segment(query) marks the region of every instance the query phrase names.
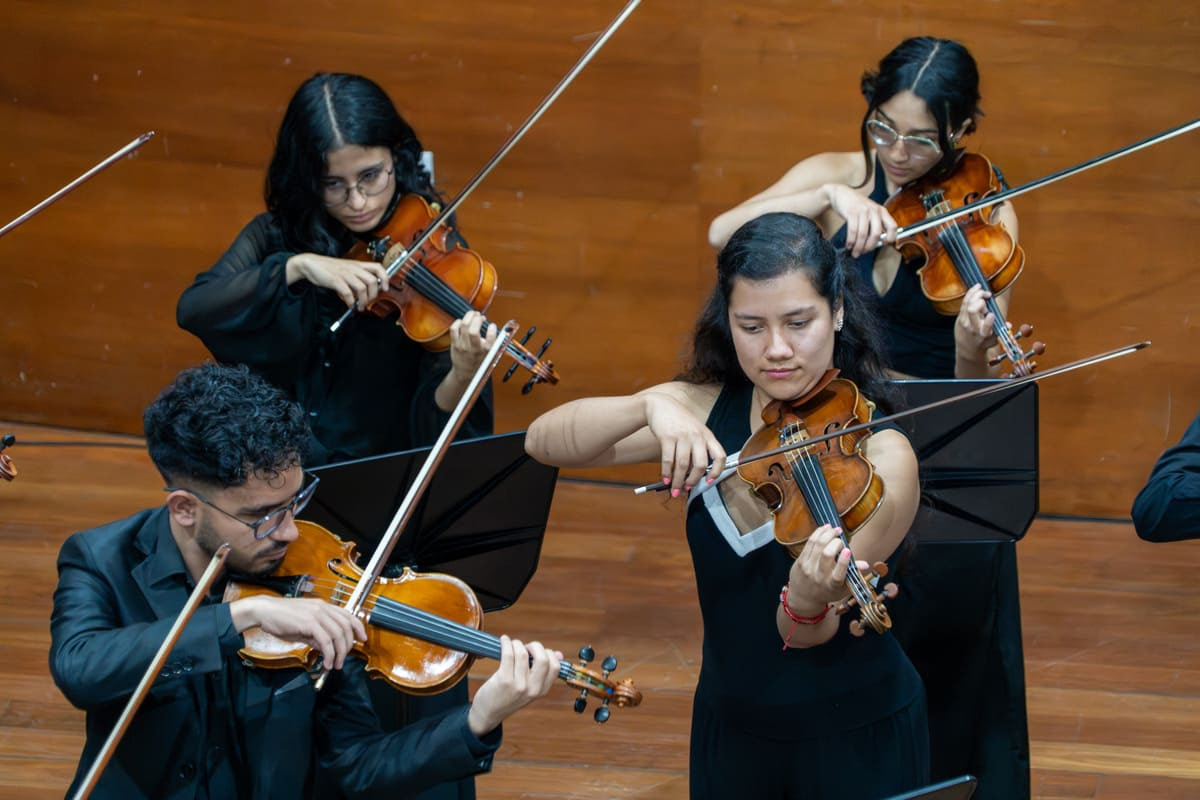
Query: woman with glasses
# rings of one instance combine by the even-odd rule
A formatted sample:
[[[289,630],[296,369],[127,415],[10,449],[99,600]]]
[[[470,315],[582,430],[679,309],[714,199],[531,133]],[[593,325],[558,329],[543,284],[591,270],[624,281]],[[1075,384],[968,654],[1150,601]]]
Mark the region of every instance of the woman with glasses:
[[[889,196],[905,185],[926,176],[935,177],[954,171],[962,138],[974,130],[979,111],[978,71],[971,55],[960,43],[924,36],[905,40],[862,77],[861,88],[868,105],[860,127],[860,150],[814,154],[795,165],[773,185],[714,219],[709,230],[710,243],[719,248],[744,221],[769,211],[793,211],[817,220],[825,234],[850,251],[867,285],[874,286],[888,342],[888,360],[893,375],[929,378],[981,378],[997,373],[987,365],[996,342],[983,286],[969,290],[956,317],[940,315],[922,293],[914,270],[902,267],[899,251],[889,246],[876,248],[881,239],[891,242],[898,226],[883,205]],[[1001,203],[989,212],[1017,239],[1017,222],[1010,203]],[[1002,312],[1007,314],[1009,291],[995,298]]]
[[[980,378],[995,374],[988,368],[989,350],[996,344],[982,286],[969,290],[956,317],[940,315],[921,291],[918,277],[893,246],[876,247],[881,238],[893,242],[897,225],[883,205],[891,193],[924,176],[935,178],[954,170],[963,138],[974,130],[979,116],[979,78],[975,60],[964,46],[949,40],[922,36],[901,41],[860,83],[867,107],[859,129],[859,150],[816,154],[797,163],[772,186],[716,218],[709,229],[712,245],[722,246],[739,224],[770,211],[791,211],[813,217],[833,243],[848,250],[865,285],[874,287],[876,313],[884,330],[888,366],[895,377],[942,378]],[[897,578],[901,596],[891,603],[895,634],[926,683],[934,780],[969,772],[980,776],[976,800],[1003,800],[1030,796],[1028,742],[1016,557],[1013,543],[919,543],[914,557],[902,559]],[[1017,239],[1017,220],[1010,203],[1002,203],[990,212]],[[1010,291],[995,298],[1006,315]]]
[[[249,222],[223,256],[184,292],[177,307],[178,325],[198,336],[220,362],[247,365],[284,391],[306,411],[315,438],[310,465],[377,455],[429,445],[436,439],[495,337],[494,325],[481,337],[482,316],[472,311],[452,325],[450,353],[432,353],[411,339],[391,320],[364,313],[354,313],[336,335],[328,329],[348,309],[363,310],[388,282],[382,264],[342,258],[355,242],[384,225],[402,196],[414,192],[432,203],[441,199],[422,160],[422,144],[382,88],[359,75],[320,73],[305,81],[292,97],[280,127],[265,186],[266,211]],[[386,728],[425,718],[467,701],[465,680],[446,693],[427,697],[404,697],[380,682],[372,682],[371,694]],[[492,389],[487,386],[458,433],[463,439],[492,433]],[[473,782],[468,779],[421,794],[422,800],[474,798]]]
[[[199,275],[179,300],[177,315],[180,326],[197,335],[220,362],[246,364],[291,395],[308,413],[317,443],[315,464],[405,450],[433,442],[496,334],[478,336],[483,319],[474,311],[452,325],[450,353],[431,353],[408,338],[394,322],[367,314],[353,314],[337,335],[328,329],[347,309],[361,310],[382,291],[388,278],[381,263],[342,258],[354,243],[385,224],[402,195],[415,193],[434,203],[440,199],[422,159],[422,145],[381,87],[363,76],[322,73],[301,84],[285,112],[265,183],[266,212],[252,219],[213,267]],[[468,417],[461,437],[490,434],[492,427],[492,401],[489,387]]]

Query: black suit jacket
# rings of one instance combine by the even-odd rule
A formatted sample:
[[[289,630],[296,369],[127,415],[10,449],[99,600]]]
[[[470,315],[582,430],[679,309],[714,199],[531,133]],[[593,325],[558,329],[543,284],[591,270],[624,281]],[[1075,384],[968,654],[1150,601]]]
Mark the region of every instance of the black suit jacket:
[[[227,603],[202,605],[189,623],[102,776],[92,797],[176,799],[208,795],[199,782],[205,766],[229,756],[215,751],[202,719],[228,725],[246,783],[241,794],[256,800],[294,800],[312,795],[312,774],[318,758],[350,797],[393,797],[432,785],[487,771],[500,739],[499,730],[480,741],[467,728],[465,707],[384,735],[370,704],[361,661],[350,659],[343,670],[333,672],[320,694],[304,671],[248,669],[236,656],[243,639],[233,626]],[[187,598],[186,568],[170,530],[165,507],[71,536],[60,551],[51,632],[50,668],[56,683],[71,702],[87,712],[87,739],[74,784],[86,773]],[[226,681],[229,709],[224,720],[212,692],[213,680]]]

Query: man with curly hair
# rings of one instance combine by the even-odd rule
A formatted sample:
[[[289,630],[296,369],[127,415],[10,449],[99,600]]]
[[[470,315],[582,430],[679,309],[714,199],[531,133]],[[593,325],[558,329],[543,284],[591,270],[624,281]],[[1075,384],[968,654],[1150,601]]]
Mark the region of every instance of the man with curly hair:
[[[226,603],[219,585],[192,618],[100,779],[93,798],[297,798],[313,796],[313,771],[319,762],[350,797],[392,797],[487,770],[500,743],[500,723],[512,713],[550,690],[562,655],[503,637],[500,667],[478,690],[472,703],[390,733],[383,733],[369,700],[363,664],[350,650],[367,636],[362,622],[344,609],[317,599],[253,596]],[[312,439],[303,412],[280,391],[242,367],[207,365],[183,372],[144,413],[148,452],[167,484],[166,504],[70,537],[60,552],[51,628],[50,669],[58,686],[72,703],[87,712],[87,739],[74,783],[78,785],[212,556],[223,542],[231,545],[226,572],[254,575],[273,571],[299,533],[293,521],[316,487],[302,467]],[[237,658],[245,630],[252,627],[314,647],[333,671],[320,693],[303,669],[250,669]]]

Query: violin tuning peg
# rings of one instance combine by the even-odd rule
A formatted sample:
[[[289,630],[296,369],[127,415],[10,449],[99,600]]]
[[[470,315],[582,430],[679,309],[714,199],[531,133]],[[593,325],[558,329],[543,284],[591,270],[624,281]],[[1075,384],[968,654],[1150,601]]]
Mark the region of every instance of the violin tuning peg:
[[[595,653],[593,648],[589,645],[584,645],[579,651],[579,658],[581,662],[581,665],[585,666],[595,658]]]
[[[1033,333],[1033,326],[1027,323],[1021,325],[1015,333],[1013,338],[1018,339],[1027,337]]]
[[[616,669],[618,662],[615,656],[610,655],[604,659],[601,666],[605,676]]]
[[[585,697],[581,695],[581,696],[575,699],[573,705],[573,710],[577,713],[582,714],[587,705]]]
[[[887,599],[894,599],[898,596],[899,592],[898,588],[895,583],[890,583],[890,582],[883,585],[882,592]]]
[[[852,635],[856,637],[862,637],[865,633],[865,629],[860,620],[855,620],[850,623],[849,628]]]
[[[552,338],[547,338],[543,343],[536,355],[536,358],[540,360],[541,357],[546,351],[552,342]]]
[[[530,393],[536,384],[542,380],[537,375],[533,375],[520,390],[523,395]]]
[[[525,345],[536,331],[536,326],[531,326],[521,340],[520,343],[523,347]]]
[[[611,713],[606,702],[597,708],[594,713],[594,719],[598,724],[602,724],[609,720]]]
[[[502,378],[502,382],[507,382],[512,376],[520,365],[519,363],[513,363],[505,373]]]

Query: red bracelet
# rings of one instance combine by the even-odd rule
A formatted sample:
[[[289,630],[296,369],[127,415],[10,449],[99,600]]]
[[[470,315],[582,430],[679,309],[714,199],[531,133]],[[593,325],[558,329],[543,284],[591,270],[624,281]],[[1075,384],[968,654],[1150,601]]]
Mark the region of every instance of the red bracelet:
[[[788,586],[786,583],[782,588],[780,598],[780,602],[785,613],[793,622],[803,624],[816,624],[822,621],[830,610],[829,604],[817,615],[810,617],[804,617],[797,614],[791,610],[786,601]]]

